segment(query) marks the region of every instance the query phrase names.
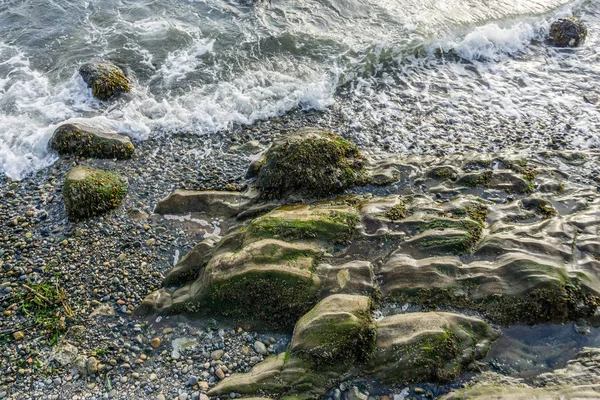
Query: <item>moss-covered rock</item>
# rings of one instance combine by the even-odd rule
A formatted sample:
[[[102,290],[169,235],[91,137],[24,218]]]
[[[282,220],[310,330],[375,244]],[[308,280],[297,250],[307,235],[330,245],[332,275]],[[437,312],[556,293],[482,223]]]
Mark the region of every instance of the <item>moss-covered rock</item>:
[[[101,158],[106,158],[127,159],[132,157],[135,149],[129,137],[110,131],[103,130],[98,128],[76,123],[72,123],[59,126],[54,133],[49,146],[60,154],[69,154],[86,157]]]
[[[340,193],[347,188],[365,182],[363,160],[356,145],[334,134],[317,129],[305,128],[273,144],[259,164],[251,167],[258,171],[256,186],[266,198],[280,199],[295,195],[316,198],[324,197]]]
[[[581,275],[569,276],[563,266],[532,259],[524,256],[508,255],[499,258],[492,264],[486,261],[463,264],[458,259],[448,258],[431,258],[416,260],[404,254],[393,255],[382,270],[384,297],[389,300],[418,304],[429,309],[436,309],[440,307],[453,307],[480,311],[494,322],[506,325],[521,323],[531,324],[552,322],[557,323],[592,317],[600,304],[600,298],[581,286],[586,279]]]
[[[110,62],[104,61],[99,62],[93,62],[84,64],[80,67],[79,72],[85,82],[92,90],[93,95],[100,100],[107,100],[119,94],[130,91],[130,79],[124,73],[122,69]]]
[[[359,288],[366,291],[372,288],[372,268],[370,264],[335,268],[329,265],[321,275],[317,270],[318,264],[324,253],[323,246],[339,246],[349,240],[357,233],[358,213],[355,208],[345,205],[322,204],[318,205],[283,206],[251,221],[248,225],[223,238],[215,247],[206,243],[195,249],[178,264],[165,280],[165,286],[178,285],[146,299],[139,312],[205,312],[266,328],[291,331],[296,321],[321,299],[321,294],[333,291],[344,292],[344,288]],[[356,284],[343,281],[346,274],[349,280],[356,277]],[[222,202],[208,202],[214,205],[223,206]],[[324,278],[333,281],[325,285]],[[208,201],[214,197],[200,197]],[[229,212],[229,206],[223,210]]]
[[[68,217],[73,220],[83,219],[102,214],[112,209],[117,208],[126,195],[127,187],[127,180],[117,173],[84,166],[79,166],[70,170],[65,179],[63,187],[63,196]]]
[[[562,18],[552,23],[549,34],[550,43],[558,47],[576,47],[583,43],[587,37],[588,33],[587,27],[580,21],[574,18]]]
[[[481,320],[449,313],[423,313],[405,314],[387,317],[375,324],[362,318],[363,313],[368,311],[370,299],[358,296],[330,296],[318,305],[299,321],[294,331],[294,336],[287,352],[271,357],[254,367],[249,373],[231,375],[209,391],[209,395],[220,395],[233,392],[251,395],[261,393],[299,398],[318,398],[334,385],[343,380],[358,377],[374,377],[386,383],[399,384],[432,380],[445,382],[456,377],[473,361],[484,357],[492,341],[497,338],[498,333]]]
[[[427,381],[444,382],[450,381],[458,377],[470,363],[485,356],[491,344],[500,334],[480,319],[450,313],[432,312],[430,313],[413,313],[396,315],[385,318],[377,323],[377,351],[365,370],[368,375],[373,376],[385,383],[394,384],[404,384]]]
[[[252,221],[246,230],[245,235],[246,242],[252,240],[270,238],[291,242],[305,240],[323,243],[342,243],[352,238],[357,232],[357,226],[359,218],[358,213],[352,207],[319,205],[315,206],[300,205],[281,207],[267,214]]]
[[[319,248],[311,244],[289,243],[272,239],[262,239],[240,247],[240,234],[220,243],[205,266],[192,269],[196,278],[171,292],[163,290],[145,300],[139,311],[143,313],[153,311],[163,313],[201,313],[224,317],[253,326],[258,329],[291,330],[296,320],[318,302],[321,285],[319,277],[314,274],[317,259],[323,253]],[[182,276],[177,274],[168,283],[175,283]],[[192,271],[188,266],[183,269],[184,274]]]
[[[348,368],[352,365],[365,362],[370,358],[374,350],[375,342],[375,324],[371,316],[372,301],[369,297],[352,295],[339,295],[328,296],[299,320],[295,327],[292,341],[289,348],[290,352],[310,362],[316,367],[321,367],[326,364],[343,364]]]
[[[324,394],[341,379],[340,373],[332,369],[314,370],[311,364],[286,352],[268,358],[264,361],[256,365],[247,373],[236,373],[224,379],[208,392],[209,396],[227,395],[231,393],[239,393],[245,395],[267,394],[282,398],[286,396],[303,399],[318,398]]]

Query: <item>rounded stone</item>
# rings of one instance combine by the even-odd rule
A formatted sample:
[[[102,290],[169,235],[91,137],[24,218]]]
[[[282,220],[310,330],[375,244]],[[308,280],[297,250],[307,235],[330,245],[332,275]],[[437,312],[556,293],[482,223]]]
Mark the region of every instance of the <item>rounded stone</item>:
[[[121,135],[116,132],[102,128],[78,123],[70,123],[59,126],[54,133],[49,146],[60,154],[70,154],[84,157],[127,159],[132,157],[135,149],[129,137]]]
[[[259,341],[255,341],[254,346],[255,351],[260,354],[263,355],[269,354],[268,353],[266,346],[263,343]]]
[[[63,187],[63,196],[65,203],[67,214],[71,220],[76,220],[83,219],[102,214],[108,211],[118,207],[121,202],[124,198],[127,190],[127,179],[117,173],[89,167],[85,166],[79,166],[70,170],[65,179]]]
[[[157,337],[151,340],[151,346],[155,349],[159,348],[161,344],[161,339]]]

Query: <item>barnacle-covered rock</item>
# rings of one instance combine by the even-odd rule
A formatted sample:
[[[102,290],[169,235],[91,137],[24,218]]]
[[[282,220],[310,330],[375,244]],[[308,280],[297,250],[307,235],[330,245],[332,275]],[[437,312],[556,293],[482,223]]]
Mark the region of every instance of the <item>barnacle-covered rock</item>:
[[[588,33],[587,27],[580,21],[574,18],[564,18],[556,21],[551,25],[549,36],[551,42],[558,47],[577,47],[585,41]]]
[[[119,206],[126,194],[127,188],[127,180],[117,173],[89,167],[85,166],[78,166],[70,170],[65,179],[63,190],[63,196],[68,217],[73,220],[83,219],[102,214]]]
[[[56,129],[50,143],[50,147],[55,150],[60,154],[69,154],[86,157],[101,158],[106,158],[127,159],[132,157],[135,149],[130,138],[112,131],[106,130],[100,128],[78,123],[68,123],[60,126]]]
[[[101,100],[107,100],[121,93],[128,92],[131,90],[130,85],[130,79],[124,73],[122,69],[110,62],[105,61],[99,62],[92,62],[84,64],[80,67],[79,72],[85,82],[92,90],[93,96]]]

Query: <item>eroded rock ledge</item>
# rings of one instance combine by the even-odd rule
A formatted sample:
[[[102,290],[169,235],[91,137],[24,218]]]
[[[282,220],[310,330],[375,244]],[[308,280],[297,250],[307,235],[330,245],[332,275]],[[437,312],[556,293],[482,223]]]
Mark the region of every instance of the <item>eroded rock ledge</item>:
[[[164,214],[195,212],[228,218],[232,227],[219,241],[212,238],[197,245],[165,278],[164,288],[148,296],[137,313],[188,313],[224,317],[254,328],[295,332],[288,351],[265,361],[247,374],[233,375],[211,390],[214,395],[228,393],[290,395],[308,397],[321,395],[336,382],[353,376],[370,376],[391,384],[425,381],[449,381],[471,367],[472,362],[484,356],[498,332],[482,320],[456,313],[467,309],[498,325],[572,322],[581,318],[597,323],[600,300],[600,206],[595,179],[586,175],[599,160],[600,153],[546,152],[525,157],[514,151],[486,157],[476,153],[446,157],[397,157],[352,153],[364,163],[360,185],[370,184],[352,194],[304,204],[267,203],[260,186],[246,193],[178,191],[158,205],[157,211]],[[411,303],[424,312],[386,316],[375,322],[373,311],[383,303]],[[441,307],[455,312],[433,312]]]

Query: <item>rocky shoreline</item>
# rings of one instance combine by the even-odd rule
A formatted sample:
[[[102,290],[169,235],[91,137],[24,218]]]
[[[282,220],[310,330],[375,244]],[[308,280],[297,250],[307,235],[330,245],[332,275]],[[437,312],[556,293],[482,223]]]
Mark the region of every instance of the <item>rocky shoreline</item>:
[[[240,222],[206,209],[154,212],[157,204],[177,189],[245,191],[252,182],[244,178],[249,163],[276,138],[284,137],[308,123],[336,131],[336,121],[330,114],[300,113],[299,117],[281,118],[237,130],[225,138],[207,138],[203,152],[197,149],[198,136],[176,136],[137,143],[134,158],[121,161],[63,157],[54,166],[18,183],[1,178],[0,292],[2,345],[0,398],[176,398],[239,397],[263,393],[239,385],[240,373],[255,373],[286,357],[288,347],[300,358],[324,352],[300,337],[293,339],[288,327],[279,335],[237,318],[228,322],[210,313],[197,320],[152,313],[146,318],[132,315],[147,295],[161,288],[173,265],[203,240],[215,241]],[[449,319],[483,317],[492,322],[492,330],[517,322],[564,322],[586,318],[594,325],[595,262],[593,232],[596,221],[597,175],[596,152],[514,152],[492,155],[462,154],[444,158],[366,153],[367,168],[377,185],[345,190],[354,200],[337,201],[335,206],[350,214],[358,212],[367,245],[360,247],[360,236],[340,241],[334,251],[351,261],[357,253],[374,263],[373,278],[362,287],[348,268],[323,274],[323,283],[332,276],[339,285],[340,275],[354,298],[417,305],[417,311],[430,311],[442,306],[446,311],[469,310],[470,317],[454,316]],[[62,184],[69,170],[79,164],[117,171],[130,181],[127,196],[114,212],[74,223],[69,222],[62,199]],[[573,283],[573,288],[589,287],[592,292],[560,292],[566,306],[538,296],[509,312],[494,313],[503,303],[493,303],[491,308],[479,307],[481,295],[471,289],[481,286],[481,259],[499,259],[510,253],[532,254],[547,261],[535,267],[506,259],[506,269],[522,271],[513,283],[509,274],[490,275],[487,291],[498,293],[527,293],[530,288],[518,286],[519,280],[535,282],[546,290],[556,276],[572,279],[578,275],[561,272],[559,265],[579,263],[575,270],[588,271],[588,279]],[[362,374],[338,372],[336,363],[318,371],[332,375],[327,387],[274,386],[291,396],[367,399],[368,395],[352,382]],[[397,370],[402,378],[372,398],[429,398],[434,395],[420,384],[407,390],[404,383],[457,378],[462,371],[485,369],[469,355],[452,374],[418,375],[412,379]],[[394,333],[406,314],[377,316],[378,337],[384,341],[386,328],[391,339],[406,336]],[[462,280],[461,293],[423,291],[417,294],[403,289],[419,287],[419,278],[429,287],[455,287],[451,278]],[[273,206],[247,215],[261,236],[274,234],[259,218]],[[398,239],[402,249],[396,257],[377,244]],[[217,308],[238,295],[233,287],[210,306]],[[378,367],[395,363],[391,359],[363,369],[376,376]],[[282,240],[295,246],[304,239],[285,235]],[[342,359],[335,347],[328,363]],[[445,335],[449,329],[459,332],[452,324],[439,327]],[[537,304],[542,306],[525,316],[522,311]],[[456,357],[455,341],[445,359]],[[262,305],[271,313],[280,303]],[[407,277],[393,272],[413,268]],[[350,364],[363,365],[366,359],[359,357]],[[341,265],[329,256],[330,269]],[[271,211],[271,218],[289,218]],[[318,233],[307,242],[322,240]],[[431,280],[431,267],[439,280]],[[309,220],[320,213],[307,212]],[[329,291],[341,297],[340,288]],[[179,286],[189,278],[174,280]],[[434,257],[429,265],[423,255]],[[292,324],[303,314],[299,311]]]

